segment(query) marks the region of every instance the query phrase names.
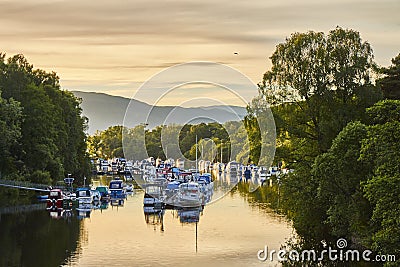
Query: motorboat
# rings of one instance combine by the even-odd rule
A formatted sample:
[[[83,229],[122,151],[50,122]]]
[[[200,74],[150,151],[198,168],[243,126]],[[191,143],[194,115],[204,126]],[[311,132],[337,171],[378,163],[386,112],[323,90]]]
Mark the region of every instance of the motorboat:
[[[100,186],[96,187],[96,190],[100,193],[101,197],[101,199],[102,201],[109,200],[110,197],[109,192],[109,188],[106,186]]]
[[[47,210],[62,210],[63,206],[63,193],[61,189],[54,189],[50,190],[47,200]]]
[[[226,172],[229,173],[237,173],[239,170],[240,164],[238,162],[233,161],[229,162],[226,166]]]
[[[125,198],[126,196],[125,191],[123,185],[123,181],[119,179],[115,179],[110,182],[109,187],[110,197],[113,198]]]
[[[126,192],[132,193],[133,191],[133,185],[131,184],[127,184],[125,188]]]
[[[97,190],[91,190],[92,200],[94,202],[99,202],[101,199],[101,195],[99,191]]]
[[[179,186],[181,183],[181,182],[174,180],[176,181],[169,182],[165,190],[165,203],[172,205],[175,201],[175,199],[177,196],[179,192]]]
[[[201,194],[199,186],[199,184],[195,182],[190,182],[188,183],[183,183],[179,185],[178,202],[177,204],[180,206],[187,207],[193,207],[200,206],[202,203],[201,198]]]
[[[78,200],[78,204],[80,205],[89,204],[89,206],[92,202],[93,201],[92,196],[91,190],[88,188],[77,188],[76,193],[76,199]]]
[[[161,205],[162,205],[163,195],[163,186],[158,183],[153,183],[149,184],[146,184],[145,187],[145,191],[144,198],[143,202],[144,206]]]

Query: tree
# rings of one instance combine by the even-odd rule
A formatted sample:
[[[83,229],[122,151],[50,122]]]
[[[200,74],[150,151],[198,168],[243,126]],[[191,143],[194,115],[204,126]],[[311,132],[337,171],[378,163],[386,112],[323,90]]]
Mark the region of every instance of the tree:
[[[14,161],[15,159],[12,154],[11,149],[13,146],[17,144],[21,136],[22,110],[20,103],[12,99],[6,100],[1,97],[1,90],[0,92],[0,156],[0,178],[10,172],[15,170]]]
[[[373,204],[371,239],[373,249],[381,253],[392,254],[396,254],[396,259],[400,260],[400,201],[398,196],[400,195],[400,176],[399,172],[400,166],[400,117],[398,112],[400,109],[400,101],[396,100],[385,100],[368,109],[367,112],[370,115],[373,125],[369,126],[368,136],[363,140],[363,144],[361,150],[361,160],[372,167],[368,180],[363,184],[366,198]]]
[[[367,127],[358,121],[347,125],[338,135],[333,141],[331,148],[325,153],[317,157],[314,164],[311,172],[318,185],[318,196],[317,201],[324,204],[325,218],[322,222],[328,226],[334,241],[340,238],[345,238],[349,240],[365,241],[369,236],[369,221],[371,214],[371,208],[368,201],[363,195],[363,189],[361,184],[365,181],[371,167],[364,162],[359,161],[361,145],[363,141],[367,136]]]
[[[392,65],[386,68],[382,68],[380,69],[380,73],[386,76],[378,80],[377,81],[378,86],[381,88],[384,98],[391,99],[395,99],[400,100],[400,52],[396,57],[392,59]]]
[[[368,127],[360,123],[368,121],[365,110],[383,97],[371,80],[374,67],[373,54],[370,44],[364,41],[357,31],[338,27],[327,34],[320,32],[294,33],[282,43],[278,44],[271,58],[272,68],[264,74],[263,80],[259,85],[260,97],[271,104],[276,126],[277,145],[275,163],[283,161],[284,165],[290,165],[296,172],[281,178],[281,194],[283,210],[292,221],[298,235],[298,244],[301,248],[323,250],[322,241],[333,244],[339,236],[360,244],[368,244],[369,237],[367,230],[372,210],[369,200],[363,195],[362,181],[366,181],[369,169],[367,163],[358,161],[363,141],[368,132]],[[362,121],[347,125],[353,121]]]
[[[264,74],[263,81],[259,84],[260,92],[272,105],[284,105],[280,110],[287,108],[288,112],[284,118],[279,118],[283,113],[274,113],[275,119],[281,122],[278,136],[283,136],[287,139],[294,139],[293,142],[285,142],[295,151],[305,150],[307,157],[298,153],[292,154],[292,161],[303,162],[310,166],[316,156],[328,150],[333,139],[348,122],[356,118],[359,113],[353,110],[364,112],[366,105],[370,105],[377,101],[370,79],[372,68],[374,66],[372,50],[368,42],[363,42],[358,32],[337,27],[326,35],[321,32],[294,33],[283,43],[279,44],[271,57],[272,68]],[[370,102],[364,101],[359,101],[360,96],[364,98],[372,98]],[[301,143],[301,147],[296,146]],[[285,143],[284,139],[281,143]]]
[[[5,62],[5,55],[0,53],[0,89],[3,93],[3,97],[11,104],[14,100],[19,102],[23,119],[20,123],[20,137],[17,143],[9,149],[10,154],[16,164],[15,172],[19,172],[22,176],[34,179],[43,179],[42,183],[59,180],[69,173],[75,175],[78,182],[90,172],[89,160],[86,154],[86,136],[87,118],[83,117],[79,99],[69,92],[61,90],[59,83],[59,77],[53,72],[49,73],[39,69],[34,69],[24,56],[19,54],[9,58]],[[30,175],[38,171],[45,175]],[[46,178],[49,173],[52,180]],[[20,116],[16,116],[17,121]]]

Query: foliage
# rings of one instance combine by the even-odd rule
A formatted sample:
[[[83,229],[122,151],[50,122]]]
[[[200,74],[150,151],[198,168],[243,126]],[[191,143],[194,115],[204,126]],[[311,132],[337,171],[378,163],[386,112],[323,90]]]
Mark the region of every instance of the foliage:
[[[124,157],[128,159],[141,160],[149,156],[156,158],[166,159],[166,152],[168,157],[177,158],[181,155],[190,160],[195,160],[196,154],[196,135],[198,140],[198,158],[206,160],[227,162],[233,160],[237,160],[247,164],[249,160],[249,149],[248,142],[246,142],[247,134],[242,122],[226,122],[225,124],[213,123],[202,123],[195,125],[187,124],[183,126],[178,125],[158,126],[150,130],[146,130],[143,124],[130,129],[122,126],[112,126],[105,130],[88,137],[88,144],[89,155],[93,158],[105,158]]]
[[[370,166],[364,162],[359,161],[362,140],[367,136],[367,127],[358,121],[347,125],[338,135],[334,140],[330,149],[325,153],[317,157],[313,166],[311,173],[315,180],[318,186],[317,191],[318,193],[317,198],[318,202],[324,205],[325,217],[323,224],[328,226],[335,242],[338,238],[345,238],[348,240],[356,240],[365,239],[368,234],[369,222],[371,211],[370,205],[363,195],[361,184],[366,178],[370,170]]]
[[[293,220],[293,224],[299,237],[298,244],[302,248],[322,249],[321,240],[334,246],[337,239],[344,238],[349,242],[349,246],[369,248],[377,253],[396,256],[396,260],[400,258],[399,244],[400,228],[400,202],[398,196],[400,192],[400,152],[400,146],[398,141],[400,137],[400,121],[398,116],[392,116],[400,106],[400,101],[390,100],[384,100],[367,109],[367,113],[370,117],[370,125],[366,125],[359,122],[351,122],[341,131],[333,141],[330,149],[316,158],[311,170],[302,168],[296,169],[295,173],[282,178],[281,196],[282,208],[289,218]]]
[[[384,96],[388,97],[387,93],[396,91],[383,88],[387,85],[396,85],[398,81],[398,57],[392,61],[394,66],[381,69],[387,77],[377,81],[378,87],[372,83],[372,73],[375,68],[371,46],[362,40],[358,32],[338,27],[327,34],[312,32],[292,34],[284,43],[278,45],[271,58],[273,67],[264,74],[263,80],[259,85],[260,98],[271,104],[276,126],[276,146],[275,163],[283,162],[285,166],[295,169],[294,173],[281,177],[280,197],[281,209],[292,221],[298,235],[297,243],[290,245],[296,248],[322,250],[325,243],[334,247],[338,238],[346,238],[350,246],[373,249],[376,253],[393,254],[399,259],[400,231],[399,176],[400,102],[393,100],[378,101],[382,99],[381,87]],[[254,110],[262,109],[257,99],[249,105],[248,121],[255,120],[256,116]]]
[[[1,97],[1,91],[0,93],[0,154],[0,179],[3,173],[9,173],[13,171],[13,166],[14,158],[11,152],[11,148],[17,144],[21,136],[22,110],[20,103],[12,99],[6,100]]]
[[[399,198],[400,190],[400,176],[399,172],[400,168],[400,119],[398,115],[392,117],[393,111],[400,110],[400,100],[387,100],[378,103],[374,106],[367,110],[374,125],[369,126],[368,136],[364,139],[360,157],[363,162],[373,167],[367,181],[363,184],[366,197],[373,206],[371,240],[373,248],[377,251],[388,254],[396,254],[396,259],[400,260],[400,202]]]
[[[381,98],[375,87],[371,85],[371,73],[374,65],[372,50],[368,42],[363,42],[358,32],[337,27],[326,35],[321,32],[294,33],[283,43],[279,44],[271,57],[272,68],[264,74],[263,81],[259,84],[260,92],[273,107],[273,111],[276,122],[278,139],[277,160],[300,164],[310,167],[316,156],[328,150],[334,138],[348,122],[360,118],[366,108]]]
[[[69,173],[75,176],[77,182],[83,181],[83,177],[89,174],[89,161],[86,152],[86,137],[85,132],[87,121],[81,114],[80,101],[71,92],[60,90],[59,79],[55,72],[49,73],[39,69],[35,69],[28,62],[23,55],[16,55],[6,60],[4,54],[0,54],[0,89],[5,100],[1,100],[2,109],[6,110],[4,106],[6,102],[9,109],[8,113],[2,113],[6,118],[7,130],[1,129],[2,136],[11,136],[9,131],[14,132],[7,148],[2,148],[2,156],[4,155],[3,151],[7,151],[8,160],[2,162],[1,170],[11,177],[13,173],[18,173],[28,178],[31,177],[42,183],[59,180]],[[32,175],[38,171],[50,174],[51,179],[46,175]],[[5,121],[2,117],[0,121]]]
[[[377,81],[378,86],[381,88],[384,98],[391,99],[400,100],[400,54],[399,54],[394,58],[392,60],[392,65],[386,68],[380,68],[380,73],[384,75],[384,77],[378,80]]]

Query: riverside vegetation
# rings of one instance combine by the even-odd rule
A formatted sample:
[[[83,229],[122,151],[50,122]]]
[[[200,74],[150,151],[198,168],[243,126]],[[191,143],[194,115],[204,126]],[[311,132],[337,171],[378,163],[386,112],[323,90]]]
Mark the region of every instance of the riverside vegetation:
[[[328,33],[318,32],[294,33],[278,46],[271,57],[272,67],[264,75],[259,85],[259,95],[248,105],[248,114],[243,124],[250,138],[250,155],[239,154],[241,161],[257,162],[260,152],[261,140],[256,118],[270,104],[275,119],[277,139],[276,143],[275,164],[295,169],[294,173],[284,176],[271,188],[264,187],[251,194],[252,199],[276,203],[271,206],[287,216],[293,223],[297,236],[289,245],[297,249],[309,249],[322,250],[324,243],[333,247],[338,238],[346,238],[350,247],[372,249],[375,253],[396,255],[397,262],[384,264],[397,266],[400,258],[400,142],[400,54],[393,59],[390,67],[379,67],[373,60],[373,51],[370,44],[362,39],[357,31],[337,27]],[[89,169],[84,130],[86,120],[81,115],[78,100],[70,93],[60,89],[56,74],[33,69],[22,56],[18,55],[6,60],[3,54],[0,61],[0,88],[2,95],[0,102],[0,125],[2,133],[0,137],[1,175],[10,179],[27,179],[41,183],[54,181],[69,173],[81,178]],[[222,125],[214,124],[184,125],[179,135],[180,147],[184,155],[191,159],[196,153],[194,144],[196,135],[201,139],[212,138],[218,149],[223,149],[222,161],[226,161],[229,152],[235,144]],[[135,137],[135,131],[144,131],[143,125],[129,130],[121,126],[113,126],[88,138],[88,154],[97,157],[123,157],[122,134],[124,130]],[[164,157],[159,139],[163,125],[146,132],[147,150],[152,157]],[[289,265],[310,266],[317,263],[285,262]],[[344,263],[324,262],[324,265],[339,265]],[[232,122],[229,127],[239,127],[242,123],[236,124]]]

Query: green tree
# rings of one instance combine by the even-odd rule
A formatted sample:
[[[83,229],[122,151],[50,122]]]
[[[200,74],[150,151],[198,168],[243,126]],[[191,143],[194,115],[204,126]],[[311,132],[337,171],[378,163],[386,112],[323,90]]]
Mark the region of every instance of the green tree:
[[[61,90],[59,83],[59,77],[53,72],[49,73],[39,69],[34,69],[23,55],[16,55],[5,60],[5,55],[0,53],[0,89],[3,93],[3,97],[9,102],[15,100],[19,102],[22,109],[21,136],[17,144],[10,148],[11,157],[15,159],[16,171],[28,177],[37,170],[43,173],[50,173],[51,180],[56,181],[68,173],[75,175],[78,182],[90,172],[89,160],[86,151],[86,135],[87,119],[82,116],[82,111],[80,107],[80,101],[70,92]],[[44,182],[49,182],[48,178],[44,178]],[[45,175],[37,175],[36,177],[45,177]]]
[[[339,238],[343,237],[350,241],[355,239],[359,242],[364,241],[369,237],[369,221],[371,214],[371,208],[369,203],[363,195],[361,183],[365,181],[370,169],[369,165],[359,160],[362,142],[367,136],[367,127],[358,121],[347,125],[338,135],[334,140],[332,146],[327,152],[317,157],[311,173],[318,185],[318,195],[316,200],[325,206],[324,209],[326,213],[322,222],[328,226],[333,237],[333,242]]]
[[[358,32],[337,27],[326,35],[321,32],[294,33],[283,43],[279,44],[271,57],[272,68],[264,74],[263,81],[259,84],[260,92],[272,105],[284,105],[279,109],[285,113],[281,119],[282,112],[274,112],[275,120],[279,121],[277,132],[278,136],[286,137],[280,143],[289,145],[294,152],[291,156],[291,161],[303,162],[310,166],[316,156],[328,150],[333,139],[348,122],[354,119],[368,107],[378,100],[370,78],[373,65],[374,67],[372,50],[368,42],[363,42]],[[365,99],[371,99],[368,103]]]
[[[13,146],[17,145],[21,135],[22,109],[19,102],[12,99],[6,100],[1,97],[1,90],[0,92],[0,157],[0,178],[5,175],[15,170],[14,162],[15,158],[13,156],[11,149]]]
[[[400,117],[398,113],[394,112],[400,110],[400,101],[396,100],[385,100],[368,109],[367,112],[371,117],[373,125],[369,126],[369,130],[367,138],[363,140],[363,145],[361,149],[361,160],[373,167],[367,181],[364,184],[365,195],[373,206],[372,220],[371,239],[373,249],[381,253],[391,254],[395,254],[398,263],[400,259],[400,201],[399,197],[400,193],[400,176],[399,172],[400,166]]]
[[[283,43],[279,44],[271,57],[272,68],[264,74],[263,81],[259,84],[260,96],[271,104],[276,126],[277,145],[275,163],[283,161],[285,165],[295,169],[295,173],[282,177],[281,194],[283,210],[292,221],[298,235],[298,245],[303,248],[323,249],[321,241],[332,243],[340,236],[344,236],[360,244],[369,238],[367,231],[372,208],[368,199],[364,197],[360,182],[367,180],[368,164],[358,161],[361,147],[368,131],[366,126],[359,123],[347,124],[353,121],[369,121],[364,110],[382,98],[378,89],[371,83],[372,72],[375,66],[372,49],[369,43],[362,40],[360,34],[356,31],[338,27],[327,34],[320,32],[294,33]],[[259,108],[257,103],[251,109]]]
[[[400,100],[400,54],[393,58],[392,61],[392,65],[386,68],[381,68],[379,72],[385,76],[377,81],[377,83],[380,87],[382,91],[384,98],[391,99],[395,99]]]

